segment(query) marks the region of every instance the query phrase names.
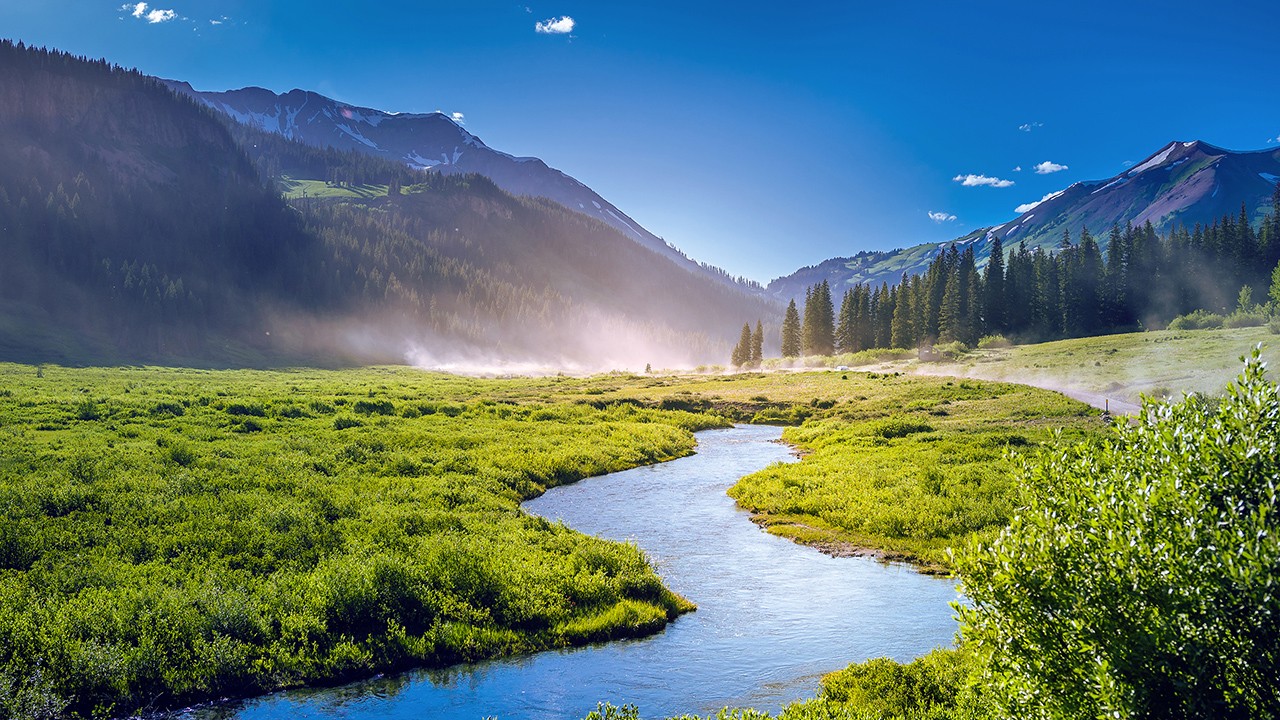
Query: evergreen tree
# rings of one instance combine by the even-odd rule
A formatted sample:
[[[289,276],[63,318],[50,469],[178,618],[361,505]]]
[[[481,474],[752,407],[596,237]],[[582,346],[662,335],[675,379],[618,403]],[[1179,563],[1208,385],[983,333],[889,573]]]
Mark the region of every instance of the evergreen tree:
[[[834,312],[831,300],[829,283],[825,280],[811,288],[807,295],[803,323],[803,350],[806,355],[831,355],[834,351]]]
[[[1032,308],[1035,297],[1035,273],[1031,255],[1023,241],[1015,252],[1010,254],[1006,276],[1005,288],[1006,306],[1006,329],[1013,334],[1018,335],[1029,333],[1032,325]]]
[[[993,236],[988,263],[985,271],[984,290],[983,333],[1003,333],[1006,329],[1006,291],[1005,262],[1002,240],[997,236]]]
[[[802,350],[801,339],[801,322],[795,301],[793,298],[786,309],[781,330],[781,353],[783,357],[791,358],[799,356]]]
[[[1125,327],[1130,324],[1128,255],[1127,238],[1120,230],[1119,225],[1113,225],[1109,237],[1103,280],[1101,303],[1101,325],[1112,329]]]
[[[741,367],[746,365],[750,362],[752,353],[752,334],[751,329],[748,323],[744,323],[738,342],[732,350],[731,359],[731,364],[735,367]]]
[[[901,284],[895,290],[891,292],[893,308],[893,313],[891,323],[891,332],[890,345],[895,348],[909,348],[914,346],[915,340],[911,324],[910,282],[904,274]]]
[[[856,352],[855,323],[856,289],[848,288],[843,295],[835,335],[835,343],[837,351],[844,353]]]
[[[939,316],[939,326],[938,339],[945,343],[960,340],[964,332],[962,326],[964,322],[964,308],[962,302],[962,283],[958,276],[947,279]]]
[[[758,320],[754,333],[751,339],[751,343],[750,364],[754,367],[759,367],[763,361],[763,341],[764,337],[763,330],[762,321]]]

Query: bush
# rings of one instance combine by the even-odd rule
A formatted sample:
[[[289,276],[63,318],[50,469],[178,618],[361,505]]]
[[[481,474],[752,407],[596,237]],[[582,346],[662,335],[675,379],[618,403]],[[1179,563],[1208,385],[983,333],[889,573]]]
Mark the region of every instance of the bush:
[[[960,341],[953,341],[951,342],[935,346],[934,351],[952,358],[957,357],[966,353],[972,348]]]
[[[1001,334],[983,336],[978,342],[977,347],[981,349],[1007,348],[1013,344]]]
[[[370,400],[359,400],[354,403],[353,410],[358,413],[369,415],[375,414],[384,415],[391,415],[395,414],[395,408],[393,403],[387,400],[374,401]]]
[[[1267,323],[1267,319],[1264,313],[1239,310],[1236,310],[1226,317],[1223,324],[1227,328],[1259,327]]]
[[[1215,329],[1223,327],[1225,319],[1222,315],[1208,312],[1204,310],[1197,310],[1193,312],[1179,316],[1169,323],[1167,330],[1188,330]]]
[[[1025,472],[1025,507],[995,541],[960,559],[959,570],[972,606],[960,609],[963,637],[983,655],[984,682],[1004,717],[1162,717],[1277,718],[1280,710],[1280,596],[1274,585],[1280,550],[1280,391],[1266,377],[1256,349],[1237,382],[1216,403],[1194,396],[1168,406],[1148,400],[1136,425],[1116,424],[1117,440],[1053,453]]]
[[[342,416],[335,419],[333,424],[334,430],[342,430],[350,428],[363,426],[363,424],[360,420],[347,416]]]

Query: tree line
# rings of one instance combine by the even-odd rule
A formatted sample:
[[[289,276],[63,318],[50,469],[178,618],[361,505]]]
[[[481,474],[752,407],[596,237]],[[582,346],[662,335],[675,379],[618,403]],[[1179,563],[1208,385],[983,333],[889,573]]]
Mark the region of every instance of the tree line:
[[[1273,195],[1272,209],[1255,228],[1243,204],[1239,216],[1226,215],[1210,226],[1181,227],[1161,236],[1150,223],[1111,228],[1104,249],[1086,228],[1074,240],[1068,228],[1054,252],[1022,243],[1007,253],[1000,238],[991,236],[989,261],[980,269],[975,244],[954,244],[939,253],[924,273],[906,276],[896,285],[855,284],[844,291],[836,314],[828,280],[808,287],[801,312],[794,299],[787,308],[781,330],[782,357],[858,352],[874,348],[910,348],[955,341],[972,347],[985,336],[1001,335],[1027,343],[1163,327],[1173,318],[1198,310],[1223,312],[1267,294],[1273,268],[1280,264],[1280,185]]]

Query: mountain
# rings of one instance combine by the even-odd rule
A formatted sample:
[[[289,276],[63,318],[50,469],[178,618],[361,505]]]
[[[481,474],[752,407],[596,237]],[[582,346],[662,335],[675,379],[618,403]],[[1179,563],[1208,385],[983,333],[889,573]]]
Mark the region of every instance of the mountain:
[[[420,114],[394,113],[346,104],[312,92],[297,89],[281,94],[255,87],[221,92],[196,91],[187,82],[165,81],[171,89],[191,97],[241,123],[317,147],[351,150],[440,174],[474,173],[487,177],[499,187],[516,196],[545,197],[569,209],[604,222],[646,248],[664,255],[688,269],[727,283],[757,289],[735,280],[719,269],[700,264],[649,231],[583,183],[534,157],[517,157],[491,148],[448,116],[439,112]]]
[[[592,368],[722,362],[744,320],[774,320],[779,310],[764,299],[686,269],[606,224],[547,200],[513,196],[479,174],[418,172],[399,162],[305,144],[243,126],[153,79],[104,63],[0,41],[0,343],[0,360],[67,363],[156,362],[227,365],[414,361],[435,366],[513,368],[531,365]]]
[[[826,279],[835,289],[859,283],[896,283],[903,274],[920,274],[939,253],[953,245],[973,245],[980,265],[987,261],[991,237],[1000,237],[1007,252],[1021,243],[1050,250],[1059,246],[1065,229],[1075,237],[1086,227],[1105,249],[1111,227],[1151,223],[1158,233],[1179,227],[1208,226],[1226,216],[1238,217],[1243,203],[1249,222],[1256,224],[1271,207],[1273,190],[1280,179],[1280,148],[1247,152],[1233,152],[1199,141],[1171,142],[1129,170],[1108,179],[1076,183],[1029,206],[1017,218],[998,226],[984,228],[949,242],[924,244],[891,251],[859,253],[851,257],[834,258],[772,281],[766,291],[783,300],[803,296],[806,287]]]

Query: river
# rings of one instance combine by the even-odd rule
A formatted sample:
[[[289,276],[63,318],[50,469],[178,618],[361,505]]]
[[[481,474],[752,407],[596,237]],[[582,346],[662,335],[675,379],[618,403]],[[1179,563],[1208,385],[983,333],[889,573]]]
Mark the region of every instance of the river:
[[[551,490],[522,507],[586,533],[633,542],[646,551],[669,587],[698,604],[698,611],[683,616],[652,638],[542,653],[433,671],[417,671],[338,687],[285,692],[229,705],[184,712],[183,717],[206,719],[281,720],[296,718],[479,720],[577,720],[602,701],[637,704],[646,719],[684,713],[712,713],[726,705],[776,711],[790,701],[815,695],[821,675],[856,661],[884,655],[903,662],[952,641],[956,626],[949,603],[957,598],[954,583],[865,558],[833,558],[761,531],[724,491],[740,477],[776,463],[795,460],[787,447],[777,442],[782,430],[764,425],[700,432],[697,454],[674,461],[585,480]]]

